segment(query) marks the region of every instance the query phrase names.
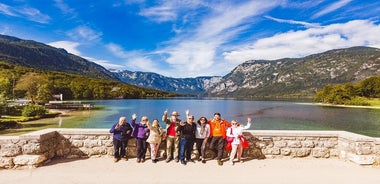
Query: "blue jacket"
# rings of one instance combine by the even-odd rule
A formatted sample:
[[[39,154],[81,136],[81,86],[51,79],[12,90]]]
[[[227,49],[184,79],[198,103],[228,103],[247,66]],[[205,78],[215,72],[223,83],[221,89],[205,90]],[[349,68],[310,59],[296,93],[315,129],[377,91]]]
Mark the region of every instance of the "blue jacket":
[[[133,129],[132,128],[130,124],[128,123],[126,123],[126,124],[122,126],[117,129],[115,129],[115,128],[118,123],[115,123],[112,127],[109,132],[112,133],[113,133],[113,138],[115,138],[119,140],[127,140],[130,136],[132,132]]]
[[[132,135],[132,137],[139,138],[143,138],[147,139],[149,135],[150,131],[147,125],[146,124],[136,123],[136,120],[131,120],[131,124],[133,128]]]

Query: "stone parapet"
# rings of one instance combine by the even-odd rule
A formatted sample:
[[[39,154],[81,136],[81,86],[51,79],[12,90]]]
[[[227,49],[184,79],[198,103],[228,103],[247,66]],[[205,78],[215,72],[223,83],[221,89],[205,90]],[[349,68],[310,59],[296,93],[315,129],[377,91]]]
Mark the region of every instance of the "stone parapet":
[[[271,130],[253,130],[243,132],[249,143],[249,148],[244,151],[244,156],[253,159],[279,158],[290,157],[305,158],[303,157],[324,158],[338,158],[351,161],[363,165],[380,165],[380,138],[374,138],[343,131],[293,131]],[[5,169],[24,167],[37,167],[51,159],[64,158],[79,158],[97,156],[113,156],[113,151],[112,134],[110,134],[108,129],[47,129],[18,136],[0,136],[0,168]],[[136,157],[136,143],[134,139],[129,139],[127,150],[128,157]],[[159,152],[161,157],[165,156],[166,141],[162,141]],[[210,158],[212,156],[212,152],[209,150],[205,151]],[[197,156],[197,152],[194,149],[193,156]],[[147,154],[149,158],[149,150]]]

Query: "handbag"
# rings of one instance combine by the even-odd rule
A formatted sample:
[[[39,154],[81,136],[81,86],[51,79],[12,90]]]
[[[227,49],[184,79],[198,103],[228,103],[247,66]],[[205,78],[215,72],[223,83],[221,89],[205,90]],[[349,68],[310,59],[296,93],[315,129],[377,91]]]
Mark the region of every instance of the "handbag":
[[[239,137],[242,144],[243,149],[245,149],[249,147],[249,145],[247,139],[246,140],[245,136],[242,135],[240,136]]]
[[[226,145],[225,149],[227,150],[225,151],[229,151],[232,150],[232,146],[231,142],[228,142]]]
[[[230,143],[234,141],[234,137],[227,137],[229,136],[226,137],[227,143]],[[230,128],[230,134],[232,134],[232,128]]]

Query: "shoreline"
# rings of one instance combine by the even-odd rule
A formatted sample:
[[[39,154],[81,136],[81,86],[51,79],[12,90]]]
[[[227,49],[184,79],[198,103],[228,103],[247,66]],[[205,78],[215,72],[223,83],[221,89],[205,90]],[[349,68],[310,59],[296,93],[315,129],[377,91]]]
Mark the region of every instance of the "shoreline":
[[[380,109],[380,106],[366,106],[350,105],[337,105],[333,104],[319,103],[296,103],[299,104],[312,105],[326,107],[331,107],[348,108],[352,108],[369,109]]]
[[[42,118],[34,120],[19,122],[17,123],[21,126],[17,128],[11,128],[5,129],[0,131],[0,136],[18,136],[27,133],[44,129],[49,128],[59,128],[63,118],[69,119],[74,118],[80,118],[80,113],[84,111],[83,110],[61,109],[49,109],[50,114],[51,113],[61,113],[54,117],[52,117]]]

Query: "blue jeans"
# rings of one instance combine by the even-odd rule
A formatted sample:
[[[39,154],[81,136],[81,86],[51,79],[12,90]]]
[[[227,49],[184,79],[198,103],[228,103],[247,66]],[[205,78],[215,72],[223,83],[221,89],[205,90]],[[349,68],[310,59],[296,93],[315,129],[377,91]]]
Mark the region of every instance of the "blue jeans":
[[[184,161],[186,157],[187,160],[190,160],[191,159],[191,155],[193,148],[194,141],[192,140],[188,140],[184,138],[180,138],[180,153],[179,158],[182,161]]]

